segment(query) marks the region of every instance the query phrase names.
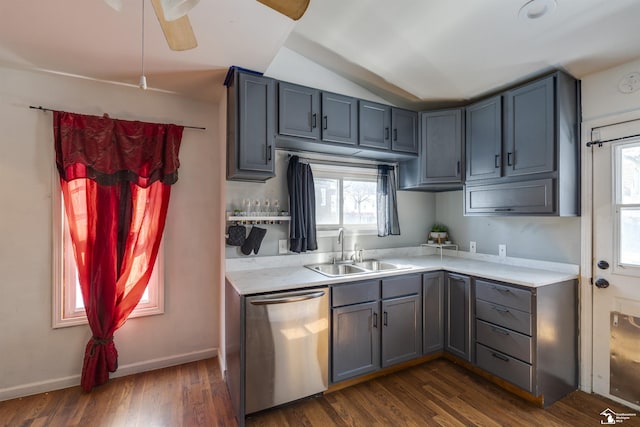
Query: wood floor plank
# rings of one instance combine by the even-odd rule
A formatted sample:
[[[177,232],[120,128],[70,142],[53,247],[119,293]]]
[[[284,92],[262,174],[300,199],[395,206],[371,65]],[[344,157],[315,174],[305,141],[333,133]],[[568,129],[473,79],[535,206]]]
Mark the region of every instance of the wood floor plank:
[[[245,422],[250,427],[307,427],[434,426],[505,426],[522,427],[537,426],[552,427],[601,425],[600,412],[607,408],[620,413],[636,412],[608,399],[576,391],[545,409],[539,408],[469,371],[447,360],[439,359],[329,393],[252,415]],[[0,426],[5,427],[109,427],[139,427],[158,426],[203,427],[236,425],[228,393],[218,366],[216,358],[115,379],[87,394],[76,387],[8,401],[0,402]],[[636,417],[617,424],[623,427],[640,426],[640,413]]]

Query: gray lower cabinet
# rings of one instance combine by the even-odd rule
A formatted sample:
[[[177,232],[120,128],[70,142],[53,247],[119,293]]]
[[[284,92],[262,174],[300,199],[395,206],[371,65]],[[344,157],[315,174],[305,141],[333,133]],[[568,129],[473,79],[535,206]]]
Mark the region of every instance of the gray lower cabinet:
[[[444,347],[444,272],[430,272],[422,275],[423,315],[423,354],[429,354],[442,351]]]
[[[469,276],[451,273],[446,273],[445,278],[445,331],[444,350],[464,360],[472,362],[472,305],[471,292],[472,282]]]
[[[476,278],[475,283],[476,363],[478,367],[541,399],[545,407],[577,388],[577,281],[562,282],[535,288],[521,288],[514,285]]]
[[[463,146],[462,109],[451,109],[439,111],[420,113],[420,153],[418,158],[402,162],[399,166],[399,189],[434,191],[454,190],[462,188],[464,171],[462,152]]]
[[[352,378],[419,357],[422,353],[422,307],[421,276],[416,274],[332,286],[332,316],[331,381],[334,383]]]
[[[332,286],[331,294],[332,317],[331,380],[334,383],[375,371],[380,369],[380,330],[381,326],[380,311],[380,280],[375,280]]]
[[[275,163],[274,159],[275,141],[275,81],[269,78],[236,70],[232,70],[227,82],[227,180],[264,181],[275,176]]]

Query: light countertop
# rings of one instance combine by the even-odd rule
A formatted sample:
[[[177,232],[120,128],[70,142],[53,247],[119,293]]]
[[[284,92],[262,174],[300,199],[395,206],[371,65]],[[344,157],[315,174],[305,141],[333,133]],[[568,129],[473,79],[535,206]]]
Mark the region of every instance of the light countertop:
[[[244,295],[321,286],[326,285],[359,281],[374,278],[388,277],[416,272],[423,272],[443,270],[454,273],[464,274],[534,288],[578,278],[577,273],[534,268],[527,266],[520,266],[504,263],[449,256],[427,255],[414,257],[375,257],[378,259],[406,266],[406,269],[400,270],[339,277],[328,277],[302,266],[287,266],[246,270],[227,271],[226,277],[239,293]]]

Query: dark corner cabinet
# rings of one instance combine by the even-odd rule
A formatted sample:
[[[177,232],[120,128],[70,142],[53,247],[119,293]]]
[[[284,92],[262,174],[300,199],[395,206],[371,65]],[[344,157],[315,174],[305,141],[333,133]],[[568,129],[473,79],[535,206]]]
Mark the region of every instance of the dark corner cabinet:
[[[450,273],[445,274],[444,290],[445,294],[444,300],[445,308],[445,329],[444,350],[466,361],[471,362],[473,357],[472,350],[472,323],[473,319],[472,310],[472,285],[471,278],[465,275]]]
[[[462,189],[464,172],[463,151],[463,109],[459,108],[420,113],[420,150],[418,158],[405,161],[399,164],[399,188],[405,190],[413,190],[446,191]]]
[[[332,315],[331,382],[336,383],[419,357],[422,353],[422,283],[420,275],[405,275],[394,277],[332,286]]]
[[[562,282],[535,288],[525,288],[478,278],[475,282],[476,365],[481,369],[527,392],[538,399],[543,406],[547,406],[577,388],[578,376],[577,330],[578,326],[577,299],[577,281]]]
[[[580,158],[579,139],[580,99],[579,82],[564,72],[558,71],[552,74],[475,103],[466,108],[466,154],[465,215],[518,215],[575,216],[580,214],[579,197],[579,176]]]
[[[276,107],[275,86],[276,82],[270,78],[232,68],[229,73],[225,82],[227,89],[227,180],[264,181],[275,176],[275,111]]]

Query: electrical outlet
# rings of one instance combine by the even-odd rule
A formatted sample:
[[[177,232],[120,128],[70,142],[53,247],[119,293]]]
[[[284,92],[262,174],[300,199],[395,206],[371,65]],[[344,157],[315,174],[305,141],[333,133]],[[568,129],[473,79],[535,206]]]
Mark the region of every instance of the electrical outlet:
[[[499,257],[504,258],[506,258],[506,244],[499,244],[498,253]]]
[[[472,253],[476,253],[476,242],[474,241],[470,241],[469,252]]]
[[[278,241],[278,253],[281,254],[286,254],[288,253],[288,249],[287,245],[288,241],[286,239],[282,239]]]

